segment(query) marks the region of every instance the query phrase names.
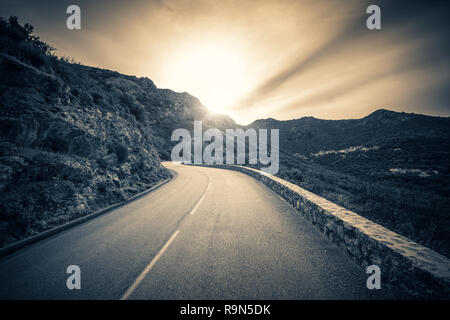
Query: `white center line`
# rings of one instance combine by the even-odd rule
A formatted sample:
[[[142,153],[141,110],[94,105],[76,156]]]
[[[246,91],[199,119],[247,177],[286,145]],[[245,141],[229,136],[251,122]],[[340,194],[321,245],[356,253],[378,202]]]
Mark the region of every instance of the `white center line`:
[[[211,179],[209,175],[207,173],[208,179],[208,184],[206,189],[204,193],[197,203],[196,203],[194,207],[191,211],[190,214],[193,215],[205,197],[206,193],[209,189],[211,184]]]
[[[126,300],[133,292],[139,285],[145,277],[150,271],[162,255],[167,249],[171,243],[173,241],[180,231],[178,229],[164,245],[157,254],[146,267],[127,290],[119,300]],[[205,197],[206,193],[209,189],[211,184],[211,178],[207,173],[208,179],[208,184],[206,190],[202,196],[191,211],[190,214],[193,215]]]
[[[171,243],[173,241],[180,231],[178,230],[174,232],[170,238],[164,245],[157,254],[146,267],[127,290],[120,299],[121,300],[126,300],[133,292],[139,285],[145,277],[150,271],[162,255],[167,249]]]

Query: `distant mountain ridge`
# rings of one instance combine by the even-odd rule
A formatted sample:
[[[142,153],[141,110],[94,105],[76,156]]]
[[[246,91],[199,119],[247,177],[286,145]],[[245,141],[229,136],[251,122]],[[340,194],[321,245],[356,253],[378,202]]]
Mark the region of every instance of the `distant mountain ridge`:
[[[245,128],[280,128],[280,147],[285,151],[298,153],[306,155],[326,150],[337,149],[343,149],[354,146],[365,145],[374,145],[388,143],[391,139],[404,140],[411,140],[416,138],[438,140],[444,140],[450,138],[450,118],[430,116],[418,114],[396,112],[383,109],[379,109],[365,117],[358,119],[334,120],[324,120],[311,117],[307,117],[291,120],[260,119],[253,122]]]

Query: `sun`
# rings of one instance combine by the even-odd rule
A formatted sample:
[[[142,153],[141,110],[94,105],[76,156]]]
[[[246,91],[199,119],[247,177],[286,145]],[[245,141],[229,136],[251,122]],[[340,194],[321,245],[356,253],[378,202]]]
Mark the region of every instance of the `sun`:
[[[236,44],[217,41],[206,41],[208,42],[198,43],[193,42],[179,48],[172,58],[172,62],[170,67],[166,74],[167,77],[166,82],[170,84],[175,90],[186,91],[199,98],[204,105],[213,113],[227,113],[227,108],[232,105],[236,100],[248,90],[249,84],[246,73],[246,59],[242,52]]]

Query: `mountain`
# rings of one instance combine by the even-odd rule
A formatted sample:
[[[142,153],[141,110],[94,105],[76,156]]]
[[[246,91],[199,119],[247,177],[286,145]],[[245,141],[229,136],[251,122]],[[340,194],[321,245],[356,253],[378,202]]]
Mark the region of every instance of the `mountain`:
[[[420,139],[442,140],[450,135],[450,118],[435,117],[409,113],[401,113],[380,109],[361,119],[343,120],[324,120],[308,117],[293,120],[281,121],[272,119],[256,120],[246,128],[280,128],[280,143],[285,151],[296,152],[306,156],[312,153],[334,149],[343,149],[354,146],[365,145],[378,145],[391,144],[392,140],[402,141]]]
[[[438,175],[446,178],[450,173],[448,161],[450,154],[450,117],[436,117],[410,113],[397,112],[380,109],[361,119],[343,120],[324,120],[308,117],[285,121],[279,121],[272,119],[258,120],[247,126],[253,128],[278,128],[280,132],[280,149],[281,157],[295,156],[297,159],[306,160],[343,172],[362,175],[367,178],[384,177],[393,173],[397,169],[405,169],[396,172],[408,171],[414,175]]]
[[[360,214],[388,228],[427,246],[445,255],[450,257],[450,244],[446,238],[450,229],[450,170],[449,164],[450,152],[450,117],[436,117],[410,113],[396,112],[380,109],[361,119],[341,120],[324,120],[308,117],[285,121],[270,119],[257,120],[245,128],[272,128],[280,130],[280,165],[279,176]]]
[[[85,66],[52,55],[50,47],[33,34],[31,25],[21,26],[13,16],[10,20],[0,19],[0,246],[74,219],[123,200],[154,185],[171,175],[160,163],[160,158],[169,159],[171,147],[170,137],[173,129],[191,127],[194,120],[204,120],[204,126],[234,126],[234,121],[225,116],[214,116],[194,97],[186,93],[179,93],[166,89],[158,89],[150,79],[124,75],[117,72]]]

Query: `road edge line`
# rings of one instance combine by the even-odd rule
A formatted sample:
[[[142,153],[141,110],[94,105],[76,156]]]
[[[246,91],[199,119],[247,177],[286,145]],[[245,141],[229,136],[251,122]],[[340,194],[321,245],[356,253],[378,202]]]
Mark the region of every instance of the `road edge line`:
[[[43,232],[18,241],[6,247],[0,248],[0,258],[3,258],[23,248],[48,238],[56,234],[71,228],[79,225],[85,222],[100,216],[104,215],[113,211],[114,210],[126,205],[147,195],[171,181],[176,178],[177,174],[174,170],[168,169],[172,175],[171,177],[160,182],[148,189],[142,192],[132,196],[128,199],[87,215],[66,223],[62,225],[52,228]]]
[[[406,294],[411,298],[441,299],[450,295],[450,259],[429,248],[417,243],[406,237],[400,235],[395,232],[360,215],[301,187],[278,177],[267,174],[259,170],[240,165],[218,164],[197,164],[185,163],[185,165],[208,167],[239,172],[248,176],[262,183],[270,190],[278,194],[285,201],[301,214],[358,265],[364,270],[371,264],[382,265],[389,277],[384,282],[393,289],[403,291],[405,285],[410,288]],[[397,267],[402,263],[407,264],[410,277],[405,277],[403,269]]]

